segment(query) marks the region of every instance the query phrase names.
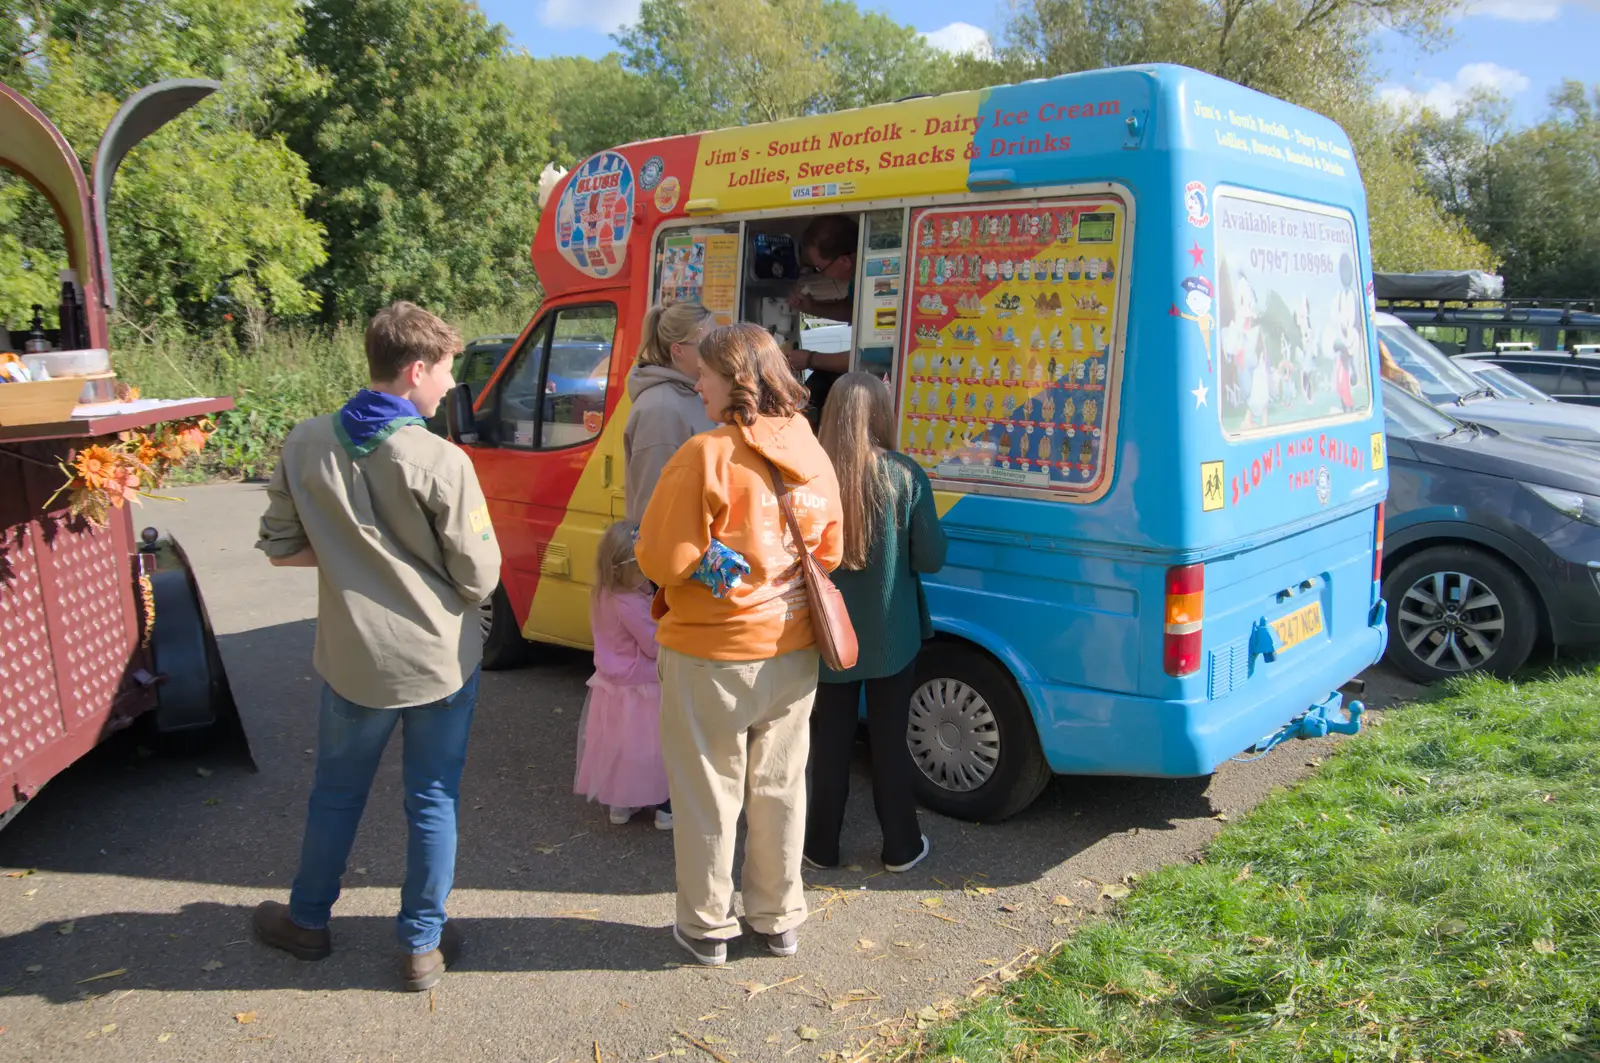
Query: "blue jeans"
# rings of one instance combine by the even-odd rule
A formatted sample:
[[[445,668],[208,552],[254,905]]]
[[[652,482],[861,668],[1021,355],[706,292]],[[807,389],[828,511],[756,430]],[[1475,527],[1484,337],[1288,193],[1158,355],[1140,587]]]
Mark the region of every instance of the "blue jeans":
[[[299,868],[292,887],[289,911],[293,923],[310,930],[327,927],[355,836],[381,756],[397,723],[403,726],[404,803],[409,827],[406,870],[396,928],[401,948],[416,955],[436,949],[446,917],[445,903],[452,887],[456,855],[459,790],[479,679],[476,671],[459,691],[435,703],[400,709],[372,709],[349,702],[324,684],[321,700],[317,762]]]

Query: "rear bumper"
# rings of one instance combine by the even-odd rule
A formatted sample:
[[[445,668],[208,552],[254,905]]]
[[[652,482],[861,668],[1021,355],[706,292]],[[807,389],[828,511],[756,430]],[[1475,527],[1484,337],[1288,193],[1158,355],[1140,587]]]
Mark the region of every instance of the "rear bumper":
[[[1023,684],[1022,689],[1033,710],[1046,759],[1055,773],[1171,777],[1203,776],[1306,711],[1381,658],[1387,635],[1382,625],[1367,628],[1345,642],[1338,653],[1326,653],[1301,668],[1275,668],[1270,679],[1245,685],[1226,697],[1185,702],[1159,701],[1059,685]]]

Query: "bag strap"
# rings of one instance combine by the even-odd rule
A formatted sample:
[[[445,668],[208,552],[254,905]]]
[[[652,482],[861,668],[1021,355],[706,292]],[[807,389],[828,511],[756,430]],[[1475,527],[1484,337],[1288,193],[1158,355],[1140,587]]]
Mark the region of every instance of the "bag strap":
[[[763,459],[768,466],[777,500],[802,558],[810,554],[790,501],[788,487],[775,463],[763,454]]]

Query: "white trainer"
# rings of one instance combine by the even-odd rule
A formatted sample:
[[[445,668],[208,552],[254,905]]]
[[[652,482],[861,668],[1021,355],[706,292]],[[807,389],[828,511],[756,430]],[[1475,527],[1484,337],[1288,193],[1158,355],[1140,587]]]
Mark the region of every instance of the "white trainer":
[[[638,810],[638,808],[613,806],[609,808],[609,820],[611,824],[620,826],[627,824]]]
[[[908,862],[897,865],[885,865],[886,870],[895,873],[903,873],[909,871],[925,859],[929,854],[931,847],[929,839],[923,834],[921,851],[917,856]]]

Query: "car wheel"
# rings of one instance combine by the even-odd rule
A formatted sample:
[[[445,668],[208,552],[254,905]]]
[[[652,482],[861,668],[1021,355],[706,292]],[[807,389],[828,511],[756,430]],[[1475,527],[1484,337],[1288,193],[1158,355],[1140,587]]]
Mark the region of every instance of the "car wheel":
[[[1053,776],[1041,750],[1033,717],[1011,675],[990,657],[973,647],[945,642],[931,645],[919,657],[907,733],[908,746],[919,770],[915,781],[920,802],[934,811],[969,821],[997,822],[1016,814],[1035,800]]]
[[[478,621],[484,639],[482,665],[485,670],[500,670],[514,668],[529,661],[533,647],[522,637],[503,586],[498,586],[494,592],[478,609]]]
[[[1384,579],[1384,596],[1388,604],[1389,642],[1386,656],[1393,666],[1413,678],[1427,683],[1479,670],[1504,678],[1523,665],[1531,652],[1537,634],[1537,602],[1519,574],[1498,558],[1471,547],[1442,546],[1426,549],[1400,562]]]

